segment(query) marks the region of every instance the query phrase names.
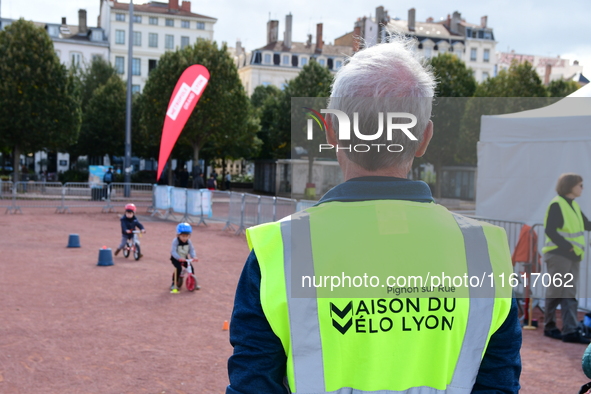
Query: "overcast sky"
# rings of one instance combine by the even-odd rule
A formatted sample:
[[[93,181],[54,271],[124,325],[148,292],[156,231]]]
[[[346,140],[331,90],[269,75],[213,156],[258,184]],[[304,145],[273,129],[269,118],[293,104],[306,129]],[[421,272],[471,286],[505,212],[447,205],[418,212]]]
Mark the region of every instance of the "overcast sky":
[[[234,46],[238,38],[248,51],[266,45],[266,23],[270,18],[279,20],[279,37],[282,41],[285,27],[285,15],[291,12],[293,16],[293,41],[305,42],[308,33],[315,35],[317,23],[323,22],[325,43],[333,42],[335,38],[353,30],[353,24],[358,17],[375,15],[375,8],[382,4],[391,16],[406,20],[409,7],[416,8],[416,21],[424,21],[429,17],[439,20],[458,10],[467,22],[479,24],[481,16],[488,15],[488,26],[493,28],[498,51],[514,50],[520,54],[554,57],[559,55],[572,61],[577,59],[584,68],[587,78],[591,78],[591,44],[589,26],[591,19],[591,8],[586,0],[498,0],[487,5],[483,2],[470,0],[443,1],[429,0],[413,0],[408,2],[390,1],[365,2],[344,0],[301,0],[290,2],[271,0],[240,1],[236,0],[192,0],[192,12],[217,18],[214,30],[214,39],[219,42],[226,41],[229,46]],[[1,17],[15,19],[21,17],[33,21],[60,23],[62,17],[66,17],[68,24],[78,24],[78,9],[87,9],[89,26],[95,26],[99,12],[100,0],[1,0]],[[134,0],[134,5],[148,2]]]

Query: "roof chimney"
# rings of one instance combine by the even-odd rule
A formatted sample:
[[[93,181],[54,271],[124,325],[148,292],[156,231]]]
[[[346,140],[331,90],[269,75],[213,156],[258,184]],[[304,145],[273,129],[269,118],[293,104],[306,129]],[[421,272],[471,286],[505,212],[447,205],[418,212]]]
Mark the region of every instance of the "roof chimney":
[[[267,23],[267,44],[273,43],[278,41],[278,27],[279,21],[275,20],[269,20]]]
[[[353,52],[357,52],[360,50],[361,40],[361,26],[356,23],[354,28],[353,35],[353,42],[352,46]]]
[[[416,12],[415,8],[411,8],[408,12],[408,22],[407,20],[408,26],[408,30],[411,31],[415,31],[415,24]]]
[[[487,16],[482,16],[481,19],[481,27],[486,28],[487,26]]]
[[[292,43],[292,15],[291,13],[287,15],[286,16],[286,26],[284,34],[284,46],[289,49],[291,49]]]
[[[552,68],[552,65],[550,64],[546,64],[545,68],[544,83],[546,86],[548,85],[550,81],[550,77]]]
[[[169,10],[173,10],[178,11],[179,9],[179,5],[178,0],[169,0]]]
[[[426,21],[428,23],[432,23],[434,22],[434,18],[432,17],[428,17]]]
[[[461,13],[455,11],[452,16],[450,27],[450,31],[453,33],[458,33],[458,30],[459,24],[461,21]]]
[[[87,25],[87,14],[86,10],[82,9],[79,9],[78,13],[79,19],[79,34],[86,34],[88,30]]]
[[[236,56],[240,56],[242,53],[242,48],[240,39],[238,39],[236,43],[235,54]]]
[[[191,2],[189,1],[182,1],[181,8],[181,10],[188,12],[191,12]]]
[[[324,42],[323,41],[323,26],[322,22],[317,24],[316,41],[316,50],[315,50],[317,53],[322,52]]]
[[[62,17],[62,24],[63,26],[67,25],[66,21],[66,17]]]

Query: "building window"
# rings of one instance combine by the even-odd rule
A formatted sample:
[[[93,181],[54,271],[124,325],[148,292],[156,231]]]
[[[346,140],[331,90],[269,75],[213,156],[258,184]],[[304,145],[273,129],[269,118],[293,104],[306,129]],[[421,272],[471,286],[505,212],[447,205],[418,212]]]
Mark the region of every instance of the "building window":
[[[152,25],[158,25],[158,18],[156,17],[149,17],[149,24]]]
[[[285,65],[289,65],[290,63],[290,59],[289,55],[283,55],[282,58],[282,64]]]
[[[483,72],[482,75],[482,79],[483,81],[489,78],[489,73],[487,72]]]
[[[139,58],[133,58],[132,61],[132,75],[137,75],[137,76],[141,75],[141,59]]]
[[[48,26],[48,33],[51,37],[55,37],[59,36],[59,30],[58,26]]]
[[[186,20],[181,20],[181,28],[190,28],[190,21]]]
[[[55,53],[58,58],[61,59],[61,52],[60,50],[56,50]]]
[[[472,61],[476,61],[477,57],[477,49],[475,48],[471,48],[470,53],[470,60]]]
[[[319,65],[324,67],[326,63],[325,59],[319,59],[318,61]]]
[[[141,25],[142,21],[142,17],[138,15],[134,15],[133,18],[133,23],[140,23]]]
[[[103,39],[103,32],[100,30],[93,30],[92,33],[92,41],[102,41]]]
[[[116,21],[122,21],[124,22],[126,18],[125,19],[125,14],[123,14],[117,13],[116,16]]]
[[[174,36],[172,35],[166,35],[165,38],[165,49],[174,49]]]
[[[174,27],[174,20],[172,19],[165,19],[165,25],[169,27]]]
[[[463,55],[463,52],[461,48],[456,48],[454,51],[454,53],[458,58],[459,59],[461,60]]]
[[[71,65],[74,67],[79,67],[82,59],[82,55],[80,53],[76,52],[71,52],[70,55]]]
[[[125,31],[123,30],[116,30],[115,35],[115,43],[118,44],[125,44]]]
[[[132,94],[140,93],[140,85],[132,85]]]
[[[189,46],[189,37],[185,36],[182,36],[181,39],[181,49],[183,49],[188,46]]]
[[[149,47],[157,48],[158,46],[158,34],[156,33],[149,33]]]
[[[159,62],[155,59],[149,59],[148,67],[148,71],[149,73],[154,69],[157,67],[157,62]]]
[[[266,86],[270,86],[271,84],[271,82],[265,81],[261,83],[263,84],[261,85]]]
[[[271,55],[269,54],[264,54],[264,62],[262,63],[267,64],[271,64]]]
[[[298,67],[299,60],[297,55],[292,55],[292,58],[291,63],[293,67]]]
[[[425,47],[423,53],[425,58],[430,59],[432,56],[432,48],[430,47]]]
[[[141,46],[141,32],[135,32],[134,30],[133,35],[133,46]]]
[[[124,74],[124,57],[117,56],[116,58],[115,56],[115,69],[118,75],[119,74]]]
[[[485,62],[489,62],[490,54],[490,50],[488,49],[484,49],[483,56],[483,61]]]
[[[302,57],[301,59],[300,57],[300,64],[302,67],[306,65],[308,63],[308,59],[306,57]]]
[[[342,66],[342,61],[338,60],[336,60],[335,63],[335,69],[340,69]]]
[[[197,22],[197,29],[200,30],[205,30],[205,23],[203,22]]]
[[[93,54],[91,55],[92,61],[96,61],[103,58],[104,57],[100,54]]]

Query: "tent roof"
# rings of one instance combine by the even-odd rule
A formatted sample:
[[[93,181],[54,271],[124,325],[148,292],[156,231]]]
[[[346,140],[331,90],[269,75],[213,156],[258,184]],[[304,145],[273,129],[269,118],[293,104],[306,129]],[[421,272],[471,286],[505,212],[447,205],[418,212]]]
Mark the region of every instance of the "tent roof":
[[[542,141],[591,140],[591,83],[563,99],[551,105],[536,109],[502,115],[482,116],[480,142],[499,141]]]

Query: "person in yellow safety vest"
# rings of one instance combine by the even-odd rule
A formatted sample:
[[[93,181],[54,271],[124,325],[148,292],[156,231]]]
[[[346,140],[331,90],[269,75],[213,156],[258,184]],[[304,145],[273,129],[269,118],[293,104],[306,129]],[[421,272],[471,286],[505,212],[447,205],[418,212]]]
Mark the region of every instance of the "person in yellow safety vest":
[[[556,186],[557,196],[552,199],[548,207],[544,222],[546,238],[542,250],[547,267],[547,271],[550,276],[550,286],[546,288],[545,310],[544,321],[544,335],[556,339],[560,339],[565,342],[571,342],[589,344],[590,340],[582,336],[577,327],[578,320],[577,316],[578,302],[576,298],[580,264],[585,252],[585,240],[584,231],[591,231],[591,224],[582,212],[575,198],[580,197],[583,190],[583,180],[580,175],[569,173],[560,175]],[[556,327],[556,307],[561,304],[562,331]],[[561,282],[553,280],[559,278]]]
[[[228,362],[229,382],[226,394],[293,393],[358,393],[517,393],[519,389],[521,330],[510,286],[501,281],[513,272],[505,230],[456,214],[434,203],[427,183],[406,179],[415,157],[423,156],[434,132],[430,118],[436,81],[431,71],[422,65],[409,40],[393,35],[387,42],[359,50],[336,74],[327,110],[303,104],[302,119],[304,126],[291,128],[311,136],[321,124],[327,143],[317,148],[333,148],[345,181],[327,192],[315,206],[281,220],[247,229],[247,238],[251,251],[238,283],[230,326],[230,341],[235,350]],[[316,122],[305,123],[314,113]]]

